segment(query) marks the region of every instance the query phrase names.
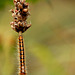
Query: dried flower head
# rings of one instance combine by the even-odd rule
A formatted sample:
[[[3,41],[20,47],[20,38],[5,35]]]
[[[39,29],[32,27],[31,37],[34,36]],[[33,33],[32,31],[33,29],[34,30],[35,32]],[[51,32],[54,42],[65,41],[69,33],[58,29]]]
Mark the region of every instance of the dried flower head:
[[[13,22],[10,23],[12,29],[16,31],[16,32],[20,32],[21,30],[22,33],[26,31],[31,25],[32,24],[27,24],[27,20],[26,22],[28,16],[30,15],[29,11],[28,7],[29,9],[29,5],[28,2],[27,4],[25,0],[15,0],[13,1],[15,6],[15,10],[13,9],[11,9],[13,20],[14,18]]]

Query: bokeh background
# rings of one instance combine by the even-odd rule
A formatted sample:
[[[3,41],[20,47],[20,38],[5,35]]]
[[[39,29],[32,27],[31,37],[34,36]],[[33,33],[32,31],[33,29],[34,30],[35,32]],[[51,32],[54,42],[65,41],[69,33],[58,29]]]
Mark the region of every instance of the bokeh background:
[[[28,74],[26,75],[75,75],[75,1],[73,0],[27,0],[28,3],[29,1],[30,6],[30,10],[31,14],[30,18],[27,20],[30,21],[30,19],[32,23],[32,27],[23,34],[24,38],[25,47],[26,55],[26,61]],[[0,0],[0,75],[17,75],[18,67],[17,63],[18,63],[17,59],[18,57],[17,42],[18,37],[18,33],[17,33],[11,29],[10,24],[10,23],[13,19],[12,20],[11,12],[8,11],[13,8],[14,8],[13,1],[14,0]]]

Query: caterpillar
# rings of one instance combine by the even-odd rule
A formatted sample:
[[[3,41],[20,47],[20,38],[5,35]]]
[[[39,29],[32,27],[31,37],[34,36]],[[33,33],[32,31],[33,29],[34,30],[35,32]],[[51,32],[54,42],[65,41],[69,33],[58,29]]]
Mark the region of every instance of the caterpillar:
[[[20,59],[19,64],[19,75],[26,75],[27,71],[26,70],[26,63],[25,59],[24,48],[23,37],[21,32],[19,32],[18,44],[19,48],[19,61]]]

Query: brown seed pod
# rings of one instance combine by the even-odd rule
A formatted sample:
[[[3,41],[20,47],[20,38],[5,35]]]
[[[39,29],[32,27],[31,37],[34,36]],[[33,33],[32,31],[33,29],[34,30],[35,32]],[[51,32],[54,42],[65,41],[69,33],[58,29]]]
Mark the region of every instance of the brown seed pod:
[[[19,13],[18,15],[18,20],[21,21],[22,19],[22,17]]]
[[[9,10],[13,13],[14,13],[14,9]]]
[[[28,3],[24,3],[24,4],[27,8],[29,5]]]
[[[25,0],[21,0],[20,3],[23,5],[25,2]]]
[[[19,21],[18,23],[18,27],[22,27],[23,26],[22,22]]]
[[[18,24],[19,25],[22,23],[19,21]]]
[[[14,22],[18,23],[18,20],[16,19],[14,19]]]
[[[16,7],[17,0],[14,0],[13,2]]]
[[[25,13],[28,12],[28,9],[23,9],[23,13],[24,11]]]
[[[14,13],[12,13],[12,17],[15,17],[17,15]]]
[[[19,9],[23,9],[23,7],[19,2],[18,7]]]
[[[16,24],[14,24],[15,28],[19,29],[18,28],[18,25]]]
[[[25,21],[23,21],[23,26],[26,26],[27,22]]]
[[[10,25],[14,25],[14,22],[11,22]]]

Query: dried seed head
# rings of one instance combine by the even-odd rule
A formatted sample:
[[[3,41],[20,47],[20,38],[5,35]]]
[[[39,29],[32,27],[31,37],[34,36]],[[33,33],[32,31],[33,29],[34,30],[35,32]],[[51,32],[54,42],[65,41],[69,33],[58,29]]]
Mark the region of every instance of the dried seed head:
[[[14,20],[12,21],[15,21],[10,23],[10,24],[13,30],[17,31],[15,32],[21,32],[19,31],[24,32],[31,26],[31,24],[27,24],[27,20],[26,22],[28,16],[30,15],[28,9],[29,4],[25,2],[27,1],[25,0],[15,0],[13,1],[15,6],[15,12],[13,9],[11,10],[12,14]]]

